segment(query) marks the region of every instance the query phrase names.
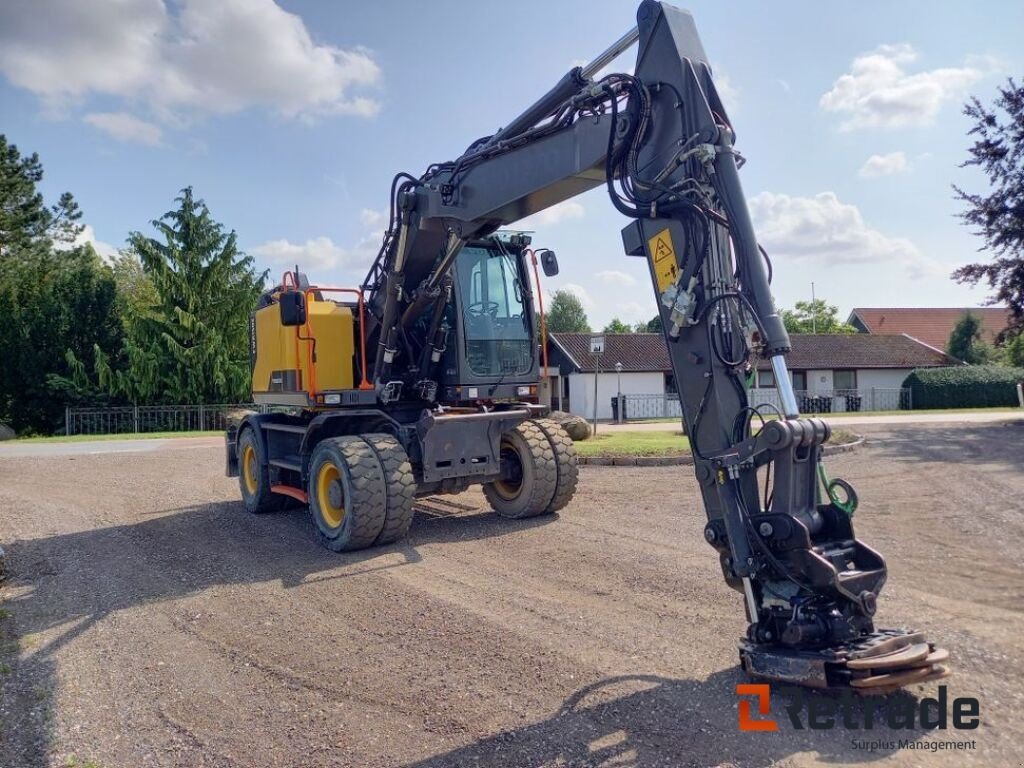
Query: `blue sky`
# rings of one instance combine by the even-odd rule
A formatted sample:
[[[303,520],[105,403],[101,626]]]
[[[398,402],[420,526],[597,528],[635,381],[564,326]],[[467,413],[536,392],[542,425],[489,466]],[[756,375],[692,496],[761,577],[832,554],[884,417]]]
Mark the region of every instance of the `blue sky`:
[[[430,162],[454,158],[473,139],[492,132],[547,89],[572,65],[595,55],[635,23],[633,2],[315,2],[311,0],[174,0],[82,0],[69,6],[53,0],[9,0],[0,7],[0,130],[24,151],[39,151],[46,168],[43,192],[54,201],[63,189],[75,193],[99,249],[122,247],[127,236],[170,208],[177,189],[191,184],[219,220],[237,231],[243,248],[276,273],[296,260],[321,283],[358,283],[378,243],[390,179],[399,169],[419,174]],[[775,296],[785,308],[815,292],[846,311],[855,306],[953,306],[982,304],[986,291],[959,286],[947,277],[955,266],[975,258],[979,240],[958,223],[950,183],[983,189],[979,173],[959,168],[968,144],[961,106],[969,93],[990,101],[1006,75],[1023,75],[1024,4],[984,5],[947,2],[857,3],[698,2],[690,4],[738,135],[738,147],[748,161],[741,173],[760,236],[776,263]],[[644,263],[622,256],[619,229],[625,224],[599,189],[528,221],[537,244],[557,250],[563,271],[545,289],[568,287],[581,295],[595,328],[616,316],[633,323],[656,314]],[[616,63],[631,69],[635,49]]]

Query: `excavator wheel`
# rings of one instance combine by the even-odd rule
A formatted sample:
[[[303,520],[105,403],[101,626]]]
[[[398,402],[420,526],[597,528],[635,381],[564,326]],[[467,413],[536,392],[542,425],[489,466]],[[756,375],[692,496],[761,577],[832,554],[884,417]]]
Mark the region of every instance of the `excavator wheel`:
[[[556,491],[558,473],[555,455],[550,442],[541,427],[533,421],[525,421],[502,434],[500,446],[502,479],[484,484],[483,491],[492,508],[501,516],[513,519],[529,518],[548,512]]]
[[[265,461],[259,444],[251,426],[243,429],[238,439],[237,450],[239,471],[238,476],[242,500],[246,510],[251,513],[258,514],[279,511],[285,508],[289,501],[287,497],[272,493],[268,467]]]
[[[547,508],[546,512],[555,512],[565,507],[574,496],[578,481],[578,468],[577,453],[571,438],[561,425],[550,419],[536,419],[532,421],[543,431],[550,444],[555,458],[557,474],[557,480],[554,494]]]
[[[314,449],[310,463],[308,490],[309,506],[320,542],[330,550],[337,552],[361,549],[373,544],[383,529],[387,516],[387,484],[383,467],[375,452],[362,437],[344,436],[324,439]]]
[[[405,450],[399,442],[392,435],[383,433],[364,434],[362,437],[375,454],[383,470],[386,487],[386,511],[384,524],[374,543],[378,545],[389,544],[404,538],[413,520],[416,484],[411,465]]]

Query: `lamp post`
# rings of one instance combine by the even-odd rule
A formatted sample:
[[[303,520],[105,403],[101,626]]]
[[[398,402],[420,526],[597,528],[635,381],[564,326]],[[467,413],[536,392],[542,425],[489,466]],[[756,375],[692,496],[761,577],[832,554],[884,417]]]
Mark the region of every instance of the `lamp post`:
[[[590,350],[595,362],[594,381],[593,425],[593,434],[596,435],[597,431],[598,397],[598,381],[600,373],[600,358],[604,351],[605,339],[603,335],[596,335],[590,337]]]
[[[621,424],[624,418],[621,385],[621,373],[624,365],[620,362],[615,362],[615,368],[617,375],[617,423]]]

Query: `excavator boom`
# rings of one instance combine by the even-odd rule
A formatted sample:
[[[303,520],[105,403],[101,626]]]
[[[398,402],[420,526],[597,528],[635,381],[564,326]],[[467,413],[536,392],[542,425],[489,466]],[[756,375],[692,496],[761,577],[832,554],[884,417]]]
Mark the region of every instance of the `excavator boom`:
[[[874,627],[877,599],[888,574],[883,557],[854,536],[852,520],[857,498],[848,484],[825,479],[820,460],[831,430],[821,419],[800,417],[785,359],[791,343],[771,295],[772,267],[757,239],[740,182],[735,130],[717,90],[691,15],[664,3],[644,0],[637,13],[637,26],[587,66],[572,69],[547,94],[493,135],[477,139],[455,160],[434,164],[420,175],[398,174],[392,187],[390,228],[364,286],[369,314],[365,330],[376,390],[383,401],[399,396],[394,385],[402,344],[428,350],[450,297],[452,266],[465,248],[524,218],[603,184],[627,223],[621,233],[625,254],[646,260],[682,404],[683,423],[695,456],[694,467],[708,519],[702,535],[719,554],[725,581],[742,595],[750,627],[740,646],[741,663],[754,676],[818,687],[848,687],[867,692],[888,691],[905,684],[945,676],[944,653],[915,631]],[[760,363],[773,369],[780,407],[750,405],[747,378]],[[612,59],[634,43],[639,44],[634,74],[599,74]],[[421,382],[440,377],[424,355],[415,372]]]

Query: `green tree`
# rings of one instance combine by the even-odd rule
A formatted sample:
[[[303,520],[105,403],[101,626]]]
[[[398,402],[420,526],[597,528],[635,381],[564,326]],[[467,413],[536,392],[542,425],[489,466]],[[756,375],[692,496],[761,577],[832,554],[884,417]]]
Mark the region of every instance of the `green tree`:
[[[663,326],[660,314],[659,314],[643,325],[643,332],[652,333],[661,333],[663,329]],[[640,332],[640,326],[638,326],[638,332]]]
[[[90,381],[95,381],[95,369],[78,361],[92,359],[96,346],[115,355],[122,344],[122,330],[116,308],[116,286],[111,271],[88,244],[69,251],[57,251],[44,246],[18,250],[3,268],[0,277],[0,402],[0,420],[8,421],[15,430],[46,433],[61,428],[65,406],[103,403],[107,401]]]
[[[79,362],[83,359],[92,360],[95,347],[116,355],[122,339],[113,274],[89,245],[72,245],[81,230],[79,207],[70,193],[64,193],[57,204],[48,208],[36,187],[43,177],[43,166],[37,154],[22,157],[17,147],[0,135],[0,419],[21,432],[52,432],[62,425],[65,405],[94,404],[105,400],[89,380],[97,374],[93,367]]]
[[[946,352],[953,357],[970,364],[983,364],[992,361],[994,354],[992,348],[982,340],[981,334],[982,326],[982,320],[976,315],[967,311],[957,322],[952,330],[946,346]]]
[[[252,258],[238,251],[236,234],[214,220],[204,202],[195,198],[189,186],[175,199],[179,206],[152,223],[163,242],[134,231],[129,238],[131,248],[153,290],[140,286],[131,306],[125,347],[126,367],[118,368],[99,350],[96,357],[102,385],[113,394],[138,402],[199,403],[244,401],[251,396],[248,354],[248,318],[261,292],[266,275],[254,272]],[[133,272],[134,267],[122,264],[122,277]]]
[[[569,332],[587,332],[591,330],[582,304],[579,298],[570,291],[562,290],[556,290],[553,295],[546,321],[548,333]]]
[[[0,260],[11,257],[17,250],[37,245],[44,240],[55,240],[65,243],[72,243],[83,229],[78,222],[82,214],[70,192],[63,193],[56,205],[48,209],[36,185],[43,179],[43,166],[36,152],[24,158],[15,145],[8,142],[5,135],[0,134]]]
[[[615,317],[604,327],[603,332],[608,333],[634,333],[634,328],[620,320],[618,317]]]
[[[111,265],[117,288],[119,312],[125,324],[129,326],[138,318],[154,308],[159,302],[159,297],[152,282],[146,274],[141,261],[136,253],[130,250],[123,250],[117,256],[113,257]]]
[[[82,216],[82,212],[70,192],[64,192],[56,205],[51,206],[50,211],[51,216],[48,231],[49,236],[55,241],[67,244],[73,243],[85,228],[79,222]]]
[[[965,106],[964,113],[975,122],[968,135],[976,138],[968,151],[970,156],[960,167],[976,166],[987,176],[989,185],[988,194],[969,193],[954,185],[955,196],[966,205],[960,219],[983,239],[984,247],[994,255],[991,261],[966,265],[953,272],[953,278],[962,283],[976,284],[984,280],[995,292],[991,303],[1008,305],[1011,313],[1009,328],[1011,333],[1024,328],[1024,89],[1011,78],[1000,89],[993,108],[988,108],[975,97]]]
[[[1020,332],[1005,342],[1003,348],[1005,356],[1005,361],[1008,366],[1019,368],[1024,368],[1024,332]]]
[[[814,333],[823,334],[847,334],[856,332],[855,328],[839,320],[837,307],[826,303],[824,299],[816,299],[810,302],[804,301],[797,301],[793,310],[782,310],[782,318],[787,331],[796,334]]]

